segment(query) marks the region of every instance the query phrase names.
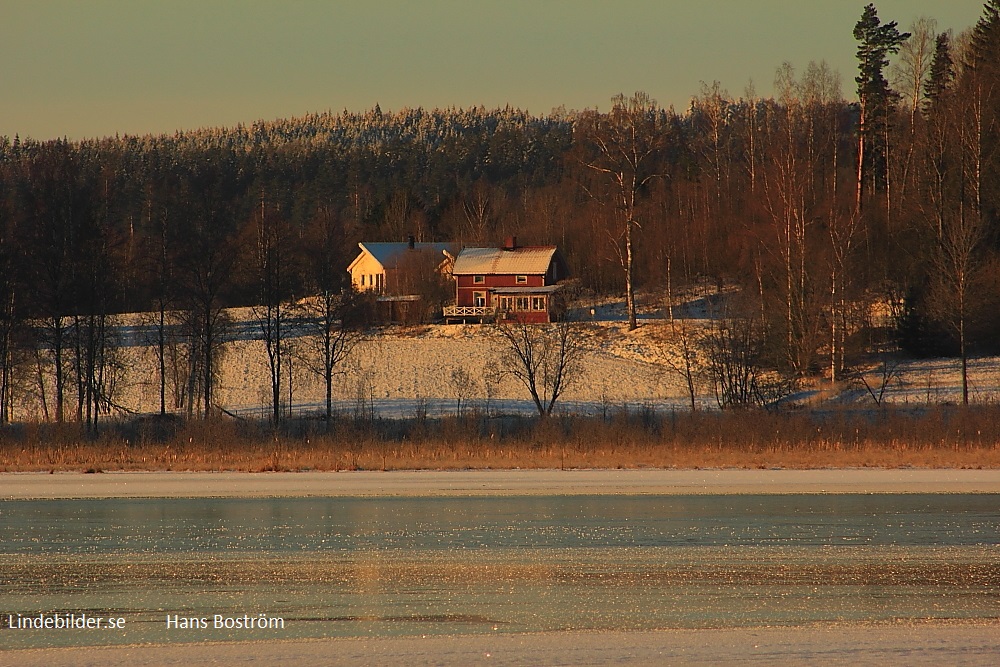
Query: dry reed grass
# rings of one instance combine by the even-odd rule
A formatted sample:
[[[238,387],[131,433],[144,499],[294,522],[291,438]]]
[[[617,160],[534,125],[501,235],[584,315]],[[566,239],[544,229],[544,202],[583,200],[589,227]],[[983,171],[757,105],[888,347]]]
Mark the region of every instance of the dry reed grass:
[[[752,468],[902,467],[941,468],[1000,468],[1000,408],[989,406],[960,409],[946,406],[912,410],[886,410],[874,412],[732,412],[659,414],[647,408],[599,417],[564,416],[540,420],[522,417],[487,418],[477,414],[461,418],[360,421],[296,421],[275,428],[263,423],[226,420],[193,421],[153,420],[108,424],[100,438],[85,438],[77,425],[27,424],[6,426],[0,433],[0,471],[90,471],[139,470],[244,471],[567,468],[690,468],[713,467]]]

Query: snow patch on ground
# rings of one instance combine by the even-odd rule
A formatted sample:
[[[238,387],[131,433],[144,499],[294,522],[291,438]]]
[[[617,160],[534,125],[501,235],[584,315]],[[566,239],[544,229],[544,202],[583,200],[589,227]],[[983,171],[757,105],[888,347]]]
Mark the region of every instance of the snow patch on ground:
[[[455,324],[388,327],[371,340],[362,343],[343,365],[334,387],[335,410],[342,415],[361,414],[388,417],[433,417],[456,414],[460,409],[491,413],[535,413],[526,389],[500,367],[504,344],[490,325]],[[579,325],[586,351],[578,374],[557,404],[557,411],[605,415],[620,410],[654,409],[660,411],[689,409],[685,379],[662,362],[666,355],[678,356],[667,341],[677,337],[660,305],[666,300],[646,295],[640,302],[642,313],[639,329],[628,331],[622,299],[587,302],[572,311],[583,320]],[[270,374],[264,344],[259,338],[251,308],[229,310],[228,314],[235,325],[221,360],[216,396],[219,405],[233,414],[267,417],[271,409]],[[133,314],[119,317],[125,374],[118,382],[116,402],[132,413],[154,413],[159,411],[159,384],[153,336],[153,314]],[[960,365],[958,359],[896,360],[886,360],[892,372],[885,386],[883,403],[895,405],[961,403]],[[283,372],[282,403],[297,415],[321,413],[326,403],[322,380],[293,357]],[[850,404],[860,407],[876,403],[857,377],[834,386],[823,380],[812,381],[782,403],[790,405]],[[674,298],[674,314],[691,332],[705,329],[723,306],[728,293],[707,287]],[[1000,357],[983,357],[969,361],[970,402],[980,403],[1000,402]],[[37,395],[15,404],[14,420],[40,419],[45,415]],[[882,383],[882,362],[869,364],[863,376],[877,393]],[[714,397],[702,381],[697,402],[707,408],[715,407]],[[463,390],[453,378],[453,372],[462,370],[472,379]],[[46,389],[51,414],[52,387]],[[175,409],[168,396],[168,409]]]

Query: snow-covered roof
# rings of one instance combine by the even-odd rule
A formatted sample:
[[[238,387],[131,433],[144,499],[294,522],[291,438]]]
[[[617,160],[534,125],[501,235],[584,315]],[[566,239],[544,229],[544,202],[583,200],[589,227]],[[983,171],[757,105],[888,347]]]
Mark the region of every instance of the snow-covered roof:
[[[453,270],[454,275],[516,274],[521,275],[537,275],[546,273],[556,252],[556,246],[525,246],[512,249],[496,248],[464,248],[455,259]]]
[[[453,256],[457,249],[457,244],[451,243],[414,243],[411,249],[408,242],[362,242],[358,244],[363,254],[354,260],[348,270],[352,268],[361,258],[366,251],[370,255],[386,269],[397,268],[398,260],[408,251],[428,251],[443,258],[445,254]]]

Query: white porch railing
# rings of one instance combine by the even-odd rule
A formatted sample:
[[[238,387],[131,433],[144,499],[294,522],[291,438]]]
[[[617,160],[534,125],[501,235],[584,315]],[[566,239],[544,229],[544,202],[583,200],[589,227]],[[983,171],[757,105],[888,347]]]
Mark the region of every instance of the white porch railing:
[[[483,317],[493,311],[484,306],[446,306],[443,310],[444,317]]]

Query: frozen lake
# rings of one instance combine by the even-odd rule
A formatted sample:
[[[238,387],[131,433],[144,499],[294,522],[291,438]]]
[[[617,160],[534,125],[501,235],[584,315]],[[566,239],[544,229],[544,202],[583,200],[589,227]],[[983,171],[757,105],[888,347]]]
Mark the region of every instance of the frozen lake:
[[[722,628],[925,619],[994,620],[1000,611],[1000,501],[996,494],[724,495],[354,498],[186,498],[0,501],[0,648],[321,637],[372,637],[580,630],[645,630],[663,628]],[[55,614],[125,618],[123,629],[8,629],[11,620]],[[214,628],[214,618],[281,619],[284,627]],[[208,628],[194,627],[180,619],[206,619]]]

